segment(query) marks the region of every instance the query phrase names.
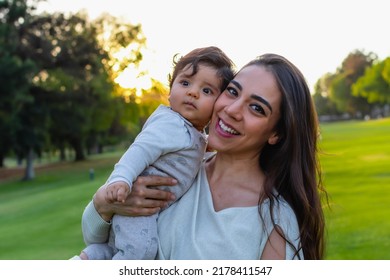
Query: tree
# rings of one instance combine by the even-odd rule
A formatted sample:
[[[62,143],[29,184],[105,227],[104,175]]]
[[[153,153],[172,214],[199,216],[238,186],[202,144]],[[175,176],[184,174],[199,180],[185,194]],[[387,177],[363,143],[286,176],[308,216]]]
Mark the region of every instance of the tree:
[[[41,71],[34,78],[34,85],[44,93],[51,95],[36,102],[48,106],[51,122],[50,129],[51,140],[63,149],[65,141],[75,150],[75,160],[85,160],[84,146],[92,121],[93,112],[100,93],[100,88],[104,90],[103,94],[110,95],[110,89],[109,82],[105,77],[104,69],[101,62],[105,55],[100,49],[97,43],[95,30],[87,21],[84,15],[72,15],[68,17],[63,14],[58,13],[51,15],[41,15],[36,17],[25,37],[30,44],[25,44],[25,53],[39,63]],[[105,80],[100,84],[95,81],[101,77]],[[35,49],[30,48],[31,43],[36,43]]]
[[[93,21],[93,25],[96,30],[96,38],[102,51],[106,53],[107,57],[103,61],[107,73],[112,81],[115,81],[118,77],[129,65],[133,65],[137,66],[142,59],[142,49],[145,48],[146,43],[146,39],[143,34],[141,25],[133,25],[127,22],[121,20],[106,13],[102,15]]]
[[[28,6],[25,0],[4,0],[0,2],[0,136],[0,167],[4,166],[4,157],[11,152],[11,150],[21,151],[21,147],[17,143],[19,133],[23,127],[23,125],[20,113],[24,110],[26,105],[32,103],[33,99],[29,94],[30,79],[34,72],[35,68],[35,64],[32,60],[24,58],[20,56],[20,32],[23,27],[28,21],[28,14],[36,8],[33,6]]]
[[[363,76],[360,77],[352,87],[352,92],[354,96],[358,96],[363,97],[367,99],[368,103],[373,104],[390,104],[390,56],[388,58],[382,61],[376,63],[370,67],[367,68]]]
[[[335,116],[340,114],[341,113],[337,110],[336,105],[329,97],[329,93],[328,91],[330,80],[332,76],[330,73],[328,73],[324,75],[315,83],[314,90],[313,98],[316,108],[316,110],[319,116]]]
[[[129,40],[137,40],[142,37],[138,34],[139,28],[134,28],[130,25],[120,25],[111,17],[109,23],[116,28],[110,28],[111,37],[105,38],[101,33],[108,31],[101,26],[107,27],[107,19],[96,22],[89,22],[87,16],[82,13],[66,15],[58,13],[50,15],[42,15],[36,18],[35,22],[31,25],[27,41],[36,44],[33,52],[27,48],[26,53],[30,52],[31,57],[40,63],[41,71],[34,79],[34,84],[51,95],[42,101],[50,101],[47,105],[50,109],[51,124],[50,128],[51,142],[58,146],[63,157],[65,148],[68,144],[75,150],[75,160],[85,160],[85,150],[91,150],[93,146],[101,147],[107,139],[111,126],[117,118],[120,108],[115,100],[123,98],[114,94],[117,86],[114,82],[116,71],[120,70],[117,65],[125,60],[129,63],[135,63],[142,57],[138,55],[129,60],[117,58],[111,53],[118,50],[118,46],[134,43]],[[99,39],[103,36],[107,41]]]
[[[329,95],[331,99],[336,105],[339,111],[347,112],[355,116],[356,116],[360,113],[367,113],[371,108],[365,98],[353,96],[352,93],[352,85],[356,82],[359,77],[363,75],[366,68],[372,65],[377,56],[375,54],[371,53],[366,54],[360,50],[356,50],[349,54],[335,74],[330,77]]]

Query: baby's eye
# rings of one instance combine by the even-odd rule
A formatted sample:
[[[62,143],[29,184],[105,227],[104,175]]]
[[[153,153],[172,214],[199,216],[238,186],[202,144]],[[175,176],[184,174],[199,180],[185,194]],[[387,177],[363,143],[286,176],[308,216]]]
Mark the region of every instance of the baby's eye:
[[[206,95],[212,95],[213,93],[213,91],[209,88],[204,88],[203,91]]]
[[[184,80],[180,82],[183,86],[188,86],[189,84],[189,82],[185,80]]]

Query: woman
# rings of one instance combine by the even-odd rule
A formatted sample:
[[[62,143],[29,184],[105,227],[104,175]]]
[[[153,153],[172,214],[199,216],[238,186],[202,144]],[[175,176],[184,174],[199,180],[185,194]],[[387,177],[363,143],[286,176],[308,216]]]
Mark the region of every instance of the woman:
[[[266,54],[250,62],[242,68],[217,100],[209,128],[209,144],[216,152],[207,156],[192,187],[181,199],[160,214],[158,224],[160,242],[158,258],[165,259],[320,259],[324,257],[324,217],[321,205],[321,192],[326,194],[321,182],[321,175],[317,157],[317,140],[319,129],[315,110],[308,87],[302,74],[295,66],[283,57],[273,54]],[[86,242],[104,242],[107,238],[110,219],[115,212],[124,215],[150,215],[166,205],[170,195],[147,186],[173,183],[170,178],[143,177],[136,180],[132,192],[124,204],[107,204],[102,186],[94,196],[94,203],[90,203],[83,214],[83,231]]]

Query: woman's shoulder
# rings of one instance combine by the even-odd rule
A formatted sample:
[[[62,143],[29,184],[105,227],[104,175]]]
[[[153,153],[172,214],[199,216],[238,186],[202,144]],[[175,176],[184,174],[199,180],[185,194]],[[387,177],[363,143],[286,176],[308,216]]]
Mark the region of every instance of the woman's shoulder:
[[[295,217],[294,211],[293,210],[289,203],[281,196],[279,194],[277,197],[277,207],[278,207],[281,214],[285,214],[285,215],[289,216],[293,215]]]
[[[272,218],[275,223],[283,229],[283,231],[291,231],[295,232],[298,231],[298,224],[297,219],[295,213],[293,209],[287,201],[280,195],[276,195],[274,201],[272,211],[273,216],[271,219],[270,210],[270,201],[268,198],[262,205],[261,209],[262,207],[263,217],[269,218],[269,222],[272,222]]]

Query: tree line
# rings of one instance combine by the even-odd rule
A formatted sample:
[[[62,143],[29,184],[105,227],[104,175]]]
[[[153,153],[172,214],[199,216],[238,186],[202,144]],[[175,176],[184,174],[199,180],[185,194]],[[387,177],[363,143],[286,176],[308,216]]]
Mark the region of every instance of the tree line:
[[[325,120],[337,120],[341,118],[373,118],[390,115],[390,56],[380,61],[375,53],[358,50],[354,50],[346,57],[334,73],[326,73],[316,82],[313,96],[320,119]]]
[[[146,117],[161,103],[166,101],[167,90],[159,81],[153,81],[153,88],[146,90],[141,98],[136,95],[136,90],[121,88],[115,81],[119,74],[130,64],[138,65],[142,58],[142,50],[145,46],[145,39],[140,25],[133,25],[106,14],[93,21],[88,19],[88,15],[81,12],[74,14],[53,13],[36,13],[38,1],[22,0],[1,0],[0,6],[0,167],[4,167],[4,159],[8,156],[16,157],[19,161],[26,160],[26,180],[34,177],[33,159],[45,152],[59,151],[60,160],[65,160],[67,148],[73,150],[75,161],[84,160],[87,154],[93,151],[102,151],[104,146],[117,144],[124,139],[133,139]],[[123,50],[127,52],[119,58],[115,54]]]

